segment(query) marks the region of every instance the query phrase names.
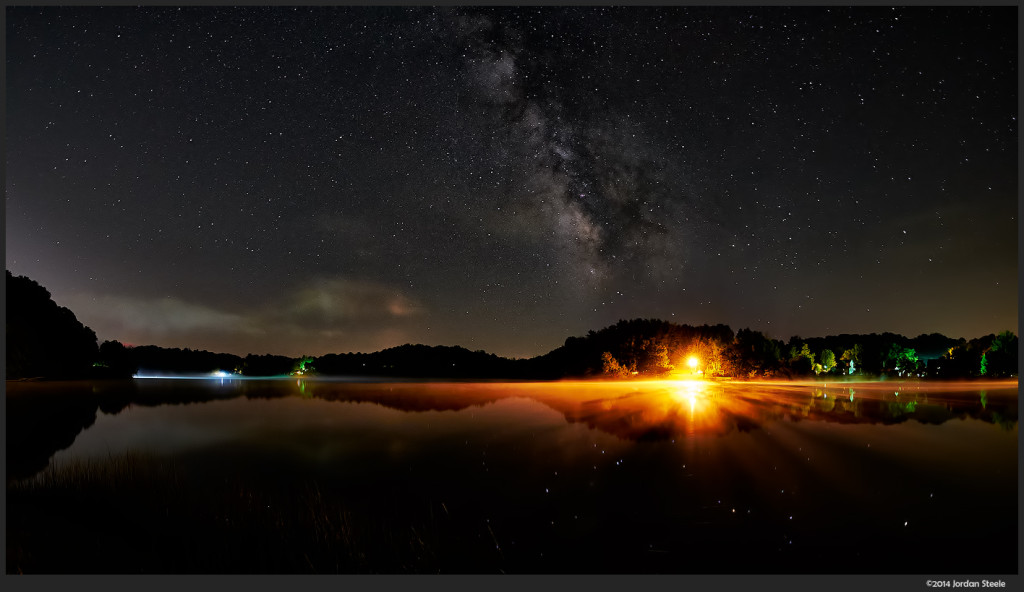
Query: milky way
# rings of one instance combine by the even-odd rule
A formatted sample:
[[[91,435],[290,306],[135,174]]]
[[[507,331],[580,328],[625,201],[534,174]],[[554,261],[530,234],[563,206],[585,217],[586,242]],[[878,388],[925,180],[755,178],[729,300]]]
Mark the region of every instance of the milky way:
[[[1017,327],[1017,8],[334,8],[111,8],[19,7],[7,9],[7,268],[39,281],[104,339],[242,353],[314,354],[373,350],[409,342],[469,347],[517,357],[543,354],[571,336],[634,317],[751,327],[778,338],[854,332],[942,333],[969,338]]]

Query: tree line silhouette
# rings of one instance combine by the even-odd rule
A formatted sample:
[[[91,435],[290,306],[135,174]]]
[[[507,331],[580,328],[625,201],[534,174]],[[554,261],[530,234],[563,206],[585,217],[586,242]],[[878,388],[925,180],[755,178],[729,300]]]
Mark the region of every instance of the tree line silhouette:
[[[6,370],[8,379],[41,376],[52,378],[75,378],[87,374],[98,357],[97,337],[93,331],[79,322],[72,311],[55,303],[47,290],[33,280],[23,276],[12,276],[11,271],[6,272]]]
[[[239,355],[150,345],[130,347],[113,340],[97,345],[96,333],[78,321],[73,312],[54,303],[49,292],[34,280],[7,272],[7,378],[122,378],[142,373],[203,374],[218,372],[247,376],[309,375],[461,379],[656,378],[683,375],[755,379],[811,377],[994,378],[1018,375],[1018,338],[1010,330],[969,340],[930,333],[911,338],[891,333],[851,334],[806,338],[794,335],[786,343],[745,327],[735,333],[724,324],[693,326],[654,319],[622,320],[606,328],[567,338],[563,345],[546,354],[526,359],[510,359],[457,346],[404,345],[370,353],[327,354],[322,356]]]

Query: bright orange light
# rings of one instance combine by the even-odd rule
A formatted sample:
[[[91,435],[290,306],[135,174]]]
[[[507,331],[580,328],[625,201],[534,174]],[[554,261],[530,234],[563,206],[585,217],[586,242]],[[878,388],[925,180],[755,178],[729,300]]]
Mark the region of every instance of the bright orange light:
[[[687,362],[687,363],[692,369],[696,369],[699,363],[697,358],[695,357],[690,357]]]

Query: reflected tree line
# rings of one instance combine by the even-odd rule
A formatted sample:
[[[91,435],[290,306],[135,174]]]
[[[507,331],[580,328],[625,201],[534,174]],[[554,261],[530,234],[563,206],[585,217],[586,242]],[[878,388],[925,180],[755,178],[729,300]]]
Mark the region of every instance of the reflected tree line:
[[[132,406],[188,405],[239,398],[269,400],[295,396],[347,403],[369,403],[404,412],[457,411],[488,405],[509,397],[529,397],[561,413],[569,423],[577,423],[632,441],[651,441],[699,435],[723,435],[734,431],[749,432],[773,421],[821,421],[849,424],[897,424],[912,420],[928,424],[940,424],[950,420],[973,418],[1011,430],[1019,418],[1015,389],[967,391],[962,393],[930,392],[925,388],[879,389],[857,385],[822,388],[793,386],[766,386],[754,389],[741,385],[707,383],[639,389],[606,385],[604,391],[579,394],[580,385],[538,384],[507,385],[497,384],[344,383],[297,379],[248,381],[224,379],[221,386],[214,382],[157,381],[142,383],[119,381],[34,382],[13,384],[8,393],[8,479],[26,478],[44,469],[55,452],[70,447],[77,435],[95,423],[99,411],[113,416]]]
[[[856,394],[858,389],[840,389],[826,393],[820,390],[809,393],[805,390],[777,393],[765,396],[731,392],[723,388],[710,388],[698,393],[672,393],[667,397],[656,392],[646,393],[637,397],[579,403],[544,401],[563,413],[569,422],[578,422],[625,439],[636,441],[654,441],[701,435],[724,435],[735,431],[750,432],[776,421],[821,421],[833,423],[894,425],[912,420],[926,424],[938,425],[950,420],[973,418],[1011,431],[1018,421],[1017,401],[1014,396],[997,397],[990,405],[979,405],[977,393],[954,397],[935,396],[924,393],[890,391],[886,394]]]
[[[893,333],[851,334],[809,338],[794,336],[785,342],[747,328],[734,332],[728,325],[682,325],[655,319],[624,320],[581,337],[569,337],[562,346],[546,354],[528,359],[509,359],[456,346],[405,345],[370,353],[327,354],[322,356],[240,355],[150,345],[130,347],[113,340],[97,345],[96,333],[78,321],[70,310],[56,305],[45,288],[28,278],[7,272],[7,378],[122,378],[142,373],[205,374],[217,372],[247,376],[311,375],[418,378],[511,379],[552,379],[586,377],[623,378],[654,378],[683,375],[744,378],[865,377],[999,378],[1017,376],[1018,337],[1010,330],[969,340],[932,333],[910,338]]]

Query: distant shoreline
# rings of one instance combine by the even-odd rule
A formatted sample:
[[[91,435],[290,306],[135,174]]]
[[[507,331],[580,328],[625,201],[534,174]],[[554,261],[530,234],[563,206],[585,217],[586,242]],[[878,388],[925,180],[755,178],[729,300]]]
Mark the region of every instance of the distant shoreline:
[[[965,384],[973,387],[986,384],[1000,385],[1017,384],[1019,378],[997,378],[969,377],[953,379],[926,377],[917,378],[859,377],[848,379],[800,379],[766,378],[751,379],[730,377],[700,378],[676,377],[658,378],[648,377],[632,379],[593,377],[545,379],[541,378],[477,378],[321,375],[293,376],[281,375],[255,376],[236,375],[230,376],[183,375],[108,378],[78,378],[66,379],[41,377],[6,379],[5,383],[124,382],[159,380],[264,381],[295,381],[341,382],[357,384],[389,383],[460,384],[526,384],[535,383],[558,384],[576,383],[591,384],[607,384],[694,383],[721,384],[813,386],[817,387],[832,384],[845,386],[889,384]]]

